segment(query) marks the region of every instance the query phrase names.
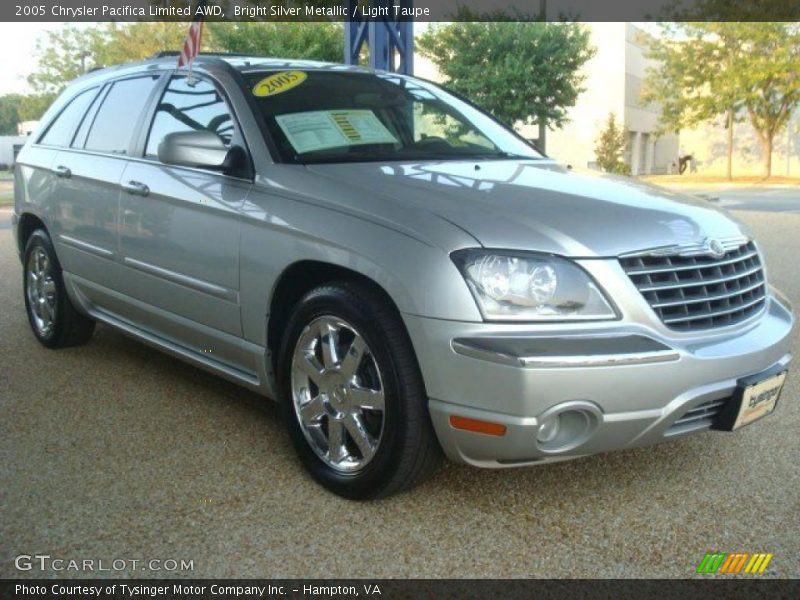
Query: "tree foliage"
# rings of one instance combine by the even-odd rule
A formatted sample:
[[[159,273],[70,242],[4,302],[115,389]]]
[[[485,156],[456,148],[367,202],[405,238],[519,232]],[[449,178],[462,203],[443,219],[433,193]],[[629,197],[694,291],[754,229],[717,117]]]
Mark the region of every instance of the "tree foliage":
[[[37,68],[28,78],[29,84],[36,93],[53,97],[59,93],[68,82],[84,73],[86,69],[96,64],[94,55],[99,37],[99,27],[81,28],[72,25],[68,25],[60,29],[49,31],[37,40],[36,46]]]
[[[623,127],[617,124],[615,115],[612,111],[608,116],[606,124],[599,136],[595,145],[595,152],[597,165],[603,170],[610,173],[625,174],[630,174],[630,166],[625,163],[623,159],[626,141],[625,131]]]
[[[433,61],[445,79],[446,85],[487,109],[498,118],[510,124],[546,123],[551,128],[561,127],[567,120],[567,108],[574,105],[578,96],[584,89],[582,85],[585,78],[580,72],[581,67],[594,55],[589,32],[578,23],[516,22],[455,22],[450,24],[434,26],[417,38],[417,46],[421,53]]]
[[[146,59],[161,50],[181,50],[187,31],[187,24],[183,22],[135,22],[131,23],[104,23],[89,27],[78,27],[70,25],[48,32],[37,41],[37,68],[27,79],[35,94],[30,99],[31,114],[26,117],[37,120],[52,101],[69,82],[93,68]],[[203,34],[203,50],[209,50],[340,62],[343,56],[343,29],[340,23],[281,23],[255,22],[251,23],[207,22]]]
[[[34,121],[39,119],[51,101],[51,97],[32,94],[27,95],[19,94],[8,94],[0,97],[0,135],[17,135],[18,131],[18,123],[25,121]]]
[[[662,37],[649,41],[648,57],[655,59],[658,66],[648,71],[642,99],[661,103],[661,129],[674,131],[717,119],[729,111],[740,118],[748,118],[762,145],[765,175],[770,176],[772,145],[775,136],[785,127],[793,111],[800,103],[800,26],[796,23],[721,23],[688,22],[663,25]]]
[[[344,34],[342,25],[338,23],[320,22],[249,22],[245,23],[229,22],[208,22],[206,27],[210,37],[209,43],[214,49],[223,51],[284,58],[306,59],[333,62],[341,62],[344,54]]]
[[[83,28],[70,25],[46,33],[36,44],[37,68],[28,78],[28,82],[37,94],[55,96],[72,80],[91,69],[144,59],[161,50],[180,49],[185,38],[187,27],[185,23],[172,22],[105,23]]]
[[[0,135],[17,135],[17,124],[22,120],[19,115],[19,110],[24,98],[21,94],[9,94],[0,97]]]

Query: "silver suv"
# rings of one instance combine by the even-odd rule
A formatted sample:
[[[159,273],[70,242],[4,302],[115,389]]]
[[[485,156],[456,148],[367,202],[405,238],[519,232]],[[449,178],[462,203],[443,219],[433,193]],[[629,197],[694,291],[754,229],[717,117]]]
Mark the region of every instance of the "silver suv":
[[[619,177],[575,174],[540,154],[523,139],[469,102],[423,80],[339,65],[257,58],[207,56],[197,59],[191,79],[167,57],[90,73],[71,84],[44,117],[42,129],[21,152],[16,172],[15,229],[24,271],[25,302],[33,333],[51,349],[86,342],[98,321],[280,402],[291,439],[304,465],[321,484],[350,499],[386,495],[410,486],[435,469],[441,455],[480,467],[531,465],[653,443],[706,429],[734,430],[774,411],[790,358],[791,308],[768,283],[757,246],[745,226],[705,203]]]

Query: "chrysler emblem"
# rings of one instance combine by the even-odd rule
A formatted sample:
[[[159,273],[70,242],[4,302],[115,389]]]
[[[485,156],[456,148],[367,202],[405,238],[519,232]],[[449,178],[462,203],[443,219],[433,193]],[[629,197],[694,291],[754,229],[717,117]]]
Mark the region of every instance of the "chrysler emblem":
[[[721,241],[717,239],[711,238],[707,238],[704,245],[706,254],[716,259],[722,258],[726,254],[725,248]]]

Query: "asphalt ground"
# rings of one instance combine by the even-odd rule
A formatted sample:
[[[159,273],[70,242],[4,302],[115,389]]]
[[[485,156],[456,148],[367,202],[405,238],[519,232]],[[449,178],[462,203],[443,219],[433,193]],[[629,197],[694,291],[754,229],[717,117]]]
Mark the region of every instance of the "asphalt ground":
[[[728,210],[745,211],[800,213],[800,186],[787,186],[721,187],[710,187],[695,189],[679,189],[682,193],[696,194],[704,197],[713,198],[718,205]]]
[[[35,341],[26,321],[21,292],[21,270],[7,229],[0,231],[0,577],[93,576],[93,572],[16,571],[15,556],[38,553],[66,559],[193,560],[194,570],[177,573],[129,570],[111,575],[141,577],[174,575],[209,577],[688,577],[707,552],[770,552],[775,555],[763,577],[800,577],[800,373],[791,374],[776,414],[733,434],[707,432],[665,444],[533,468],[486,471],[448,463],[434,478],[410,492],[372,503],[354,503],[337,498],[313,483],[296,461],[274,404],[100,326],[88,346],[60,351],[46,350]],[[800,306],[800,278],[798,270],[800,215],[746,212],[737,214],[756,229],[767,258],[770,279]]]

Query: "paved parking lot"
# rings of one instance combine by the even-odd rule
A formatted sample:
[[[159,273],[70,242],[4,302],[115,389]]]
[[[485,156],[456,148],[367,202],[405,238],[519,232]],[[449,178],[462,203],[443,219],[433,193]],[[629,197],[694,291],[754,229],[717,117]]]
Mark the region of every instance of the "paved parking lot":
[[[20,266],[12,250],[11,231],[0,229],[0,577],[19,576],[12,561],[16,555],[40,553],[74,559],[193,559],[193,576],[342,577],[687,577],[707,551],[773,552],[767,575],[800,578],[800,372],[791,376],[777,415],[734,434],[708,433],[660,446],[605,455],[537,468],[488,472],[448,464],[435,478],[409,493],[373,503],[353,503],[334,497],[311,482],[296,462],[275,407],[267,401],[101,327],[89,346],[57,352],[42,349],[29,332],[22,305]],[[755,227],[766,253],[770,278],[800,306],[800,215],[746,212],[737,215]],[[160,574],[134,571],[125,575],[151,576]]]

